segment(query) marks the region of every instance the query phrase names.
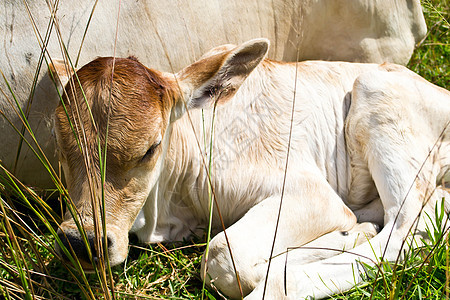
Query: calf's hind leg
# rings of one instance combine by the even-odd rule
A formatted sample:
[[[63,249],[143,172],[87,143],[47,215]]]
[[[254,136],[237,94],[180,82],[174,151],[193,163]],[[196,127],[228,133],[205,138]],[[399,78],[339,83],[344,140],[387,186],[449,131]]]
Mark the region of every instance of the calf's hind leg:
[[[362,185],[358,183],[360,173],[368,172],[373,179],[384,208],[384,225],[395,223],[396,230],[400,225],[409,223],[415,218],[436,187],[436,182],[443,170],[448,169],[450,158],[447,154],[450,150],[450,93],[429,83],[410,71],[398,72],[387,72],[379,71],[361,75],[355,83],[352,95],[352,104],[347,121],[346,130],[346,138],[352,162],[352,184],[349,200],[350,205],[362,203],[366,199],[357,199],[363,195],[358,190]]]

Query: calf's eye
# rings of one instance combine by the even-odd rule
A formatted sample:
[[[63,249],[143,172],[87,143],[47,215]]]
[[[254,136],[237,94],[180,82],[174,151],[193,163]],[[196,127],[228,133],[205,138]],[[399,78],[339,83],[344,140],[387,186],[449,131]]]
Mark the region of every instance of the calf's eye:
[[[161,142],[162,141],[159,141],[157,142],[150,147],[143,157],[142,160],[145,160],[152,157],[158,147],[160,146]]]

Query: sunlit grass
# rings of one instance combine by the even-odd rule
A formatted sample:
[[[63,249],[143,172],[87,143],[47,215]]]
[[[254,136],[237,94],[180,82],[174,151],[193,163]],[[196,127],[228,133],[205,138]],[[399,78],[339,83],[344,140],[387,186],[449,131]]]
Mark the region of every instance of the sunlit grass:
[[[449,216],[443,211],[443,204],[435,210],[435,216],[429,216],[436,220],[427,229],[428,239],[420,239],[425,244],[410,251],[404,251],[405,258],[402,262],[392,263],[383,262],[378,268],[365,266],[365,283],[357,286],[350,291],[336,298],[339,299],[363,299],[367,298],[376,299],[440,299],[447,298],[450,292],[449,281],[450,276],[448,267],[449,259],[449,249],[448,230],[444,229],[449,221]]]
[[[408,65],[409,68],[422,76],[431,82],[445,88],[450,89],[450,0],[423,0],[422,4],[428,30],[427,36],[418,46]]]

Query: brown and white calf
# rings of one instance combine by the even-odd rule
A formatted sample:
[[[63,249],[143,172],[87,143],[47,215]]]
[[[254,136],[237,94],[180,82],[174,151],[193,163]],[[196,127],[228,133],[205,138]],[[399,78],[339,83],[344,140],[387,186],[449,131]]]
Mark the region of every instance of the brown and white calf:
[[[240,43],[261,36],[268,38],[272,44],[268,57],[288,61],[315,59],[379,63],[386,61],[401,64],[408,62],[416,45],[426,36],[427,30],[420,0],[313,0],[164,0],[117,1],[69,0],[37,0],[31,1],[9,0],[1,1],[0,16],[0,36],[4,40],[0,44],[0,70],[4,75],[0,76],[0,129],[1,135],[0,162],[25,184],[42,188],[53,188],[54,184],[47,169],[28,146],[20,147],[22,138],[15,130],[23,128],[23,121],[17,110],[16,102],[27,115],[27,120],[39,145],[53,166],[57,165],[50,121],[59,99],[52,82],[46,78],[44,53],[47,61],[57,57],[70,57],[74,65],[83,65],[99,56],[127,56],[134,52],[143,63],[163,71],[176,71],[192,62],[214,46],[231,42]]]
[[[94,235],[93,215],[97,213],[102,197],[99,148],[104,149],[107,139],[104,191],[109,259],[112,265],[120,264],[127,257],[128,231],[134,231],[142,242],[180,241],[207,227],[209,212],[208,165],[211,154],[211,181],[217,203],[214,207],[213,228],[221,230],[218,214],[220,209],[244,294],[251,298],[261,297],[281,199],[280,220],[266,294],[271,299],[289,298],[296,299],[307,296],[323,297],[352,287],[360,278],[357,260],[371,263],[384,254],[385,260],[395,260],[415,220],[423,208],[432,216],[436,203],[446,192],[435,184],[441,181],[450,164],[450,92],[433,85],[402,66],[313,61],[298,63],[283,63],[264,59],[269,47],[267,39],[256,39],[237,46],[225,45],[211,50],[198,61],[175,74],[163,73],[147,68],[133,58],[98,58],[77,71],[77,78],[66,86],[64,102],[56,110],[56,134],[69,190],[90,240]],[[240,295],[224,232],[212,238],[209,258],[202,263],[207,280],[232,298]],[[93,260],[87,253],[72,217],[69,213],[62,225],[60,234],[65,243],[70,242],[85,267]],[[285,275],[286,249],[304,246],[349,249],[357,245],[352,254],[308,248],[289,251]],[[425,219],[421,217],[417,231],[423,231]],[[377,235],[374,223],[383,226]]]

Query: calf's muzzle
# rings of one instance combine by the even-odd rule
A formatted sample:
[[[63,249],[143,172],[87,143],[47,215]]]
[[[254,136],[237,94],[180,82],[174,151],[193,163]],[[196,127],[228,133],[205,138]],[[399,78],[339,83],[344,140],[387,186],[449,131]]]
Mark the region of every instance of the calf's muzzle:
[[[96,237],[93,230],[85,229],[86,235],[86,239],[82,236],[76,227],[61,226],[61,228],[58,232],[58,237],[61,241],[62,246],[65,247],[70,254],[74,253],[85,271],[90,271],[94,269],[93,264],[98,264],[100,259],[109,259],[110,265],[113,266],[122,263],[126,258],[128,250],[128,232],[117,232],[116,228],[107,228],[106,241],[103,236]],[[58,254],[68,261],[68,257],[62,249],[59,243],[55,243],[55,248]],[[107,246],[107,258],[104,246],[105,241]],[[99,251],[99,244],[103,245],[102,246]],[[98,237],[99,241],[96,240]]]

